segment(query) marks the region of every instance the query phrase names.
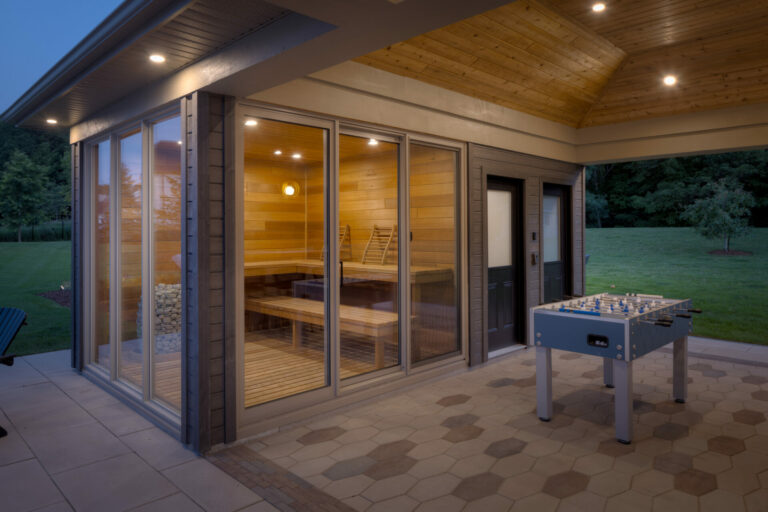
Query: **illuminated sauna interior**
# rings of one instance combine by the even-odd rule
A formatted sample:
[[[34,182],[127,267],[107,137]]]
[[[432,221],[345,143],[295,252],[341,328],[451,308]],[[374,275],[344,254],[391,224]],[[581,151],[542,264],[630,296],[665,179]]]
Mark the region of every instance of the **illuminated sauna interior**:
[[[330,385],[330,352],[325,339],[327,281],[324,274],[324,206],[328,132],[324,129],[263,119],[247,121],[244,130],[244,178],[245,406],[251,406]],[[398,248],[397,191],[399,144],[349,135],[339,135],[339,204],[340,308],[339,312],[340,378],[344,379],[401,364],[401,352],[398,340]],[[412,314],[411,357],[414,363],[457,351],[455,207],[456,152],[450,150],[413,145],[410,184],[412,247],[411,276]]]

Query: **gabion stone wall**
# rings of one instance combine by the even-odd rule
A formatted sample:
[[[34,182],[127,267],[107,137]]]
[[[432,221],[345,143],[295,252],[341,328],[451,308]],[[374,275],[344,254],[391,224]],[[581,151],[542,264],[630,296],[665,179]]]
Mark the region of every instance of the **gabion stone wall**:
[[[179,352],[181,345],[181,313],[182,309],[181,284],[166,284],[160,283],[155,286],[155,353]],[[138,310],[137,329],[141,333],[142,325],[142,304],[140,299]]]

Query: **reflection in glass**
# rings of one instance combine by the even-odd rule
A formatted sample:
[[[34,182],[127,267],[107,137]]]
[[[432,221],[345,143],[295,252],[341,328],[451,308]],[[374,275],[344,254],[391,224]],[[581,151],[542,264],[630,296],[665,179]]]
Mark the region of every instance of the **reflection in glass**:
[[[119,141],[118,170],[119,190],[119,274],[121,279],[118,343],[119,347],[119,376],[140,388],[142,387],[142,364],[143,360],[141,303],[142,291],[142,208],[142,176],[141,131],[137,130],[128,134],[122,135]]]
[[[543,202],[542,251],[543,262],[547,262],[560,261],[560,197],[556,196],[543,195]]]
[[[109,369],[110,352],[110,229],[111,178],[110,173],[110,144],[108,140],[93,146],[92,165],[96,188],[94,196],[94,296],[94,323],[93,344],[94,350],[93,361]]]
[[[393,143],[346,135],[339,135],[339,212],[340,226],[339,251],[342,262],[341,269],[339,323],[342,379],[399,364],[400,360],[398,337],[398,253],[397,210],[398,158],[399,146]]]
[[[153,396],[179,410],[181,406],[181,339],[182,305],[181,272],[181,147],[178,140],[181,135],[180,118],[176,116],[152,125],[152,153],[150,157],[152,188],[152,253],[154,299],[152,325],[153,369]]]
[[[326,284],[322,246],[325,238],[324,207],[327,131],[323,129],[263,119],[244,127],[244,285],[245,299],[244,400],[247,407],[327,386],[329,381],[327,349],[325,339],[325,300]]]
[[[410,148],[410,177],[409,188],[411,233],[410,268],[412,306],[411,335],[411,361],[416,362],[459,351],[458,320],[459,315],[456,264],[457,250],[456,183],[458,155],[455,150],[412,144]]]

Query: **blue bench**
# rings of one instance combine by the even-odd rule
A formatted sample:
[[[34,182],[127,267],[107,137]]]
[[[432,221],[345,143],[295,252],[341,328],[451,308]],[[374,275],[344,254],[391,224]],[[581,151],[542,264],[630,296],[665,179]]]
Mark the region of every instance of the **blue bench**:
[[[0,363],[8,366],[12,366],[14,362],[14,355],[5,355],[12,342],[22,326],[26,324],[26,313],[20,309],[4,307],[0,309]],[[0,426],[0,438],[6,436],[7,432]]]

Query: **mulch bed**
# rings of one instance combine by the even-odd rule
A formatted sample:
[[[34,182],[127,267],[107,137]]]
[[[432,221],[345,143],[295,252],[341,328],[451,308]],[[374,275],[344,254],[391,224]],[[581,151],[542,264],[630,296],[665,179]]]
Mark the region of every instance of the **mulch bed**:
[[[46,298],[53,301],[62,306],[67,308],[71,307],[71,290],[55,290],[51,291],[45,292],[38,294],[38,295]]]
[[[714,255],[737,256],[750,256],[754,253],[747,251],[738,251],[732,250],[727,252],[723,250],[714,250],[707,253]]]

